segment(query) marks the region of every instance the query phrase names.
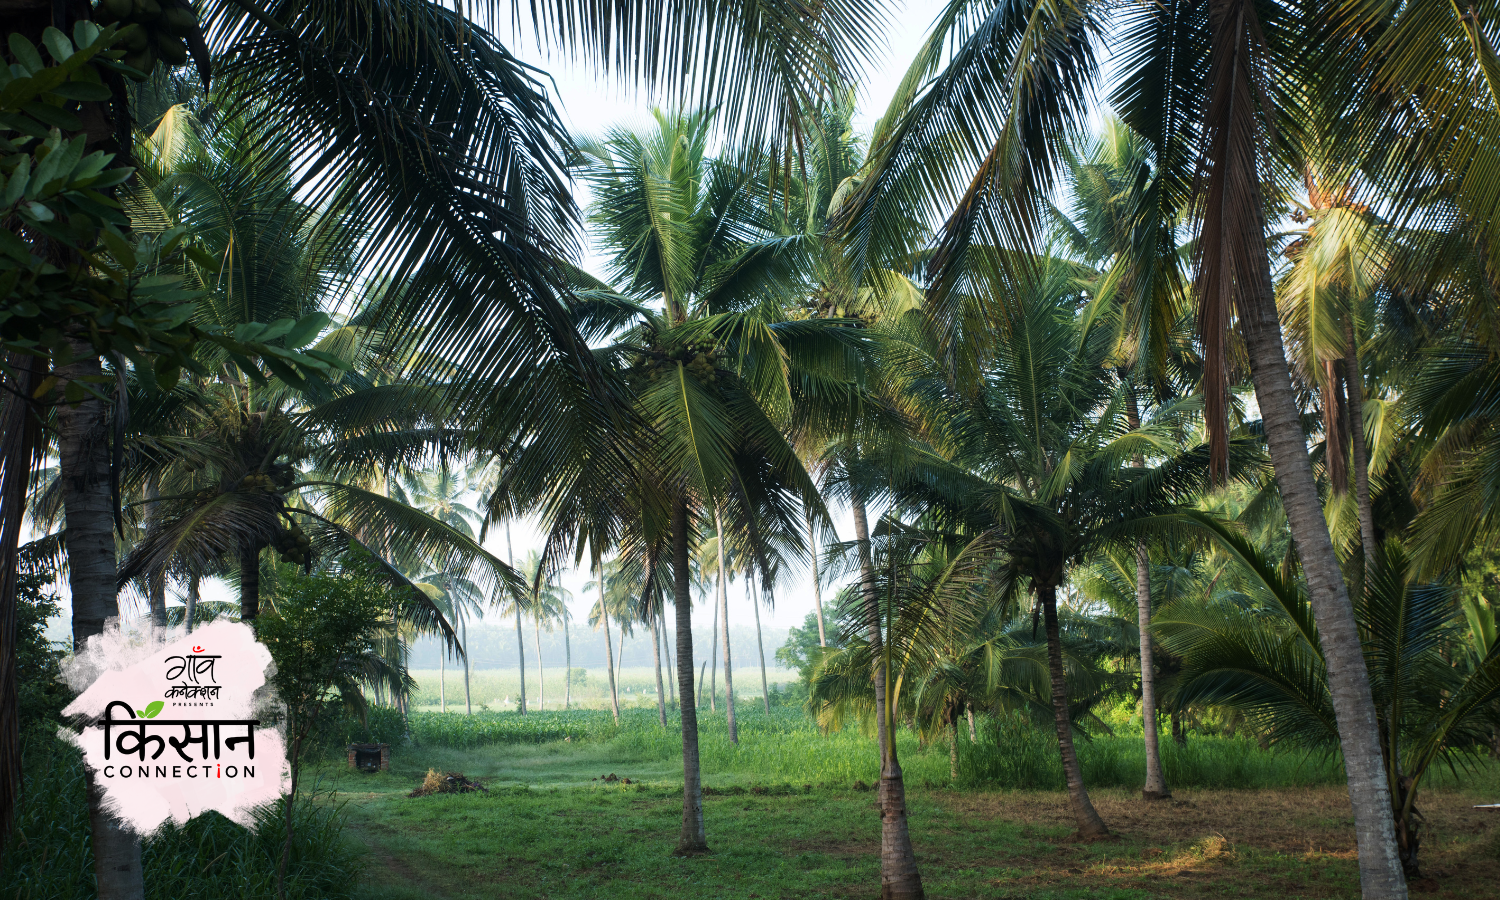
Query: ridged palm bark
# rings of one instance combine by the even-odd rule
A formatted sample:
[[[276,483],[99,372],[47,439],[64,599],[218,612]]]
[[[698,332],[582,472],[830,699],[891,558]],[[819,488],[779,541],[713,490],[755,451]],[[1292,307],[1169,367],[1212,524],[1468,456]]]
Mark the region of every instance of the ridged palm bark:
[[[726,708],[728,733],[731,743],[738,744],[738,736],[732,675],[732,656],[729,638],[725,560],[724,546],[725,542],[721,516],[716,508],[715,518],[718,572],[717,589],[719,633],[718,638],[722,643],[723,654]]]
[[[1138,543],[1136,549],[1136,591],[1140,652],[1143,728],[1143,736],[1146,755],[1146,777],[1141,796],[1149,800],[1170,798],[1170,791],[1166,783],[1161,763],[1154,664],[1150,626],[1151,621],[1150,562],[1149,552],[1144,543]]]
[[[1056,585],[1043,582],[1037,585],[1038,601],[1042,606],[1047,645],[1048,668],[1055,727],[1068,795],[1080,837],[1094,838],[1107,836],[1110,832],[1091,803],[1084,781],[1073,741],[1067,687],[1064,670],[1057,607]]]
[[[681,697],[682,733],[684,777],[682,829],[675,852],[679,855],[694,855],[708,851],[704,822],[698,730],[693,690],[693,651],[691,637],[691,602],[688,543],[688,514],[686,501],[678,500],[672,508],[672,534],[673,596],[676,609],[678,688]]]
[[[653,610],[650,623],[659,718],[659,723],[663,728],[667,727],[665,689],[662,676],[660,631],[659,633],[660,617],[659,612]]]
[[[867,631],[875,661],[873,672],[875,708],[880,759],[879,803],[881,815],[881,900],[919,900],[925,895],[910,836],[908,811],[905,802],[904,776],[897,757],[892,724],[887,713],[889,702],[887,660],[881,650],[883,646],[880,610],[869,531],[867,510],[863,495],[856,487],[850,494],[860,565]]]
[[[57,408],[56,421],[60,477],[66,521],[66,544],[75,651],[82,651],[87,639],[103,633],[109,620],[118,617],[115,541],[113,531],[114,506],[112,500],[109,448],[107,443],[109,410],[102,400],[89,395],[77,403],[64,403]],[[126,829],[103,807],[103,791],[92,772],[88,776],[88,795],[96,883],[100,900],[134,900],[145,895],[140,838]],[[84,342],[74,341],[75,361],[59,369],[59,393],[75,380],[95,388],[103,370],[98,357]]]

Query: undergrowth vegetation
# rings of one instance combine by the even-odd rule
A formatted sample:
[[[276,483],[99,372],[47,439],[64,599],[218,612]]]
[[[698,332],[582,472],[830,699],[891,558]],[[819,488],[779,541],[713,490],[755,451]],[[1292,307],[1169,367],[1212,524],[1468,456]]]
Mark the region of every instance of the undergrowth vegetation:
[[[0,875],[0,896],[10,900],[88,900],[97,896],[83,762],[75,749],[50,736],[33,732],[25,744],[25,777],[14,837],[6,848]],[[261,809],[251,830],[214,813],[199,816],[180,828],[169,823],[143,843],[146,897],[155,900],[204,900],[232,897],[249,900],[277,899],[276,869],[285,836],[280,803]],[[345,837],[342,807],[308,798],[298,802],[294,810],[295,836],[287,864],[285,900],[344,900],[353,896],[353,878],[363,851]]]
[[[680,736],[675,728],[661,729],[653,709],[624,710],[618,728],[608,711],[490,712],[465,715],[417,712],[409,716],[409,732],[394,709],[373,708],[365,726],[351,719],[334,721],[324,733],[324,746],[330,758],[340,759],[349,741],[390,742],[398,754],[432,748],[469,749],[493,746],[563,742],[596,744],[621,761],[667,761],[681,758]],[[845,787],[860,782],[874,784],[878,773],[872,740],[855,725],[826,735],[801,708],[777,707],[768,715],[757,706],[738,710],[739,744],[731,743],[722,715],[700,714],[700,751],[705,778],[721,775],[757,776],[771,783]],[[1170,741],[1163,744],[1163,762],[1172,784],[1186,788],[1244,789],[1342,784],[1342,760],[1322,754],[1261,748],[1251,738],[1195,735],[1184,746]],[[1006,789],[1062,790],[1064,780],[1053,734],[1022,717],[983,717],[977,721],[977,743],[961,728],[957,743],[959,786]],[[1144,749],[1139,736],[1123,732],[1079,740],[1079,755],[1088,784],[1101,786],[1139,789],[1144,771]],[[923,746],[914,733],[903,728],[898,735],[898,747],[909,784],[948,785],[952,783],[947,739]]]

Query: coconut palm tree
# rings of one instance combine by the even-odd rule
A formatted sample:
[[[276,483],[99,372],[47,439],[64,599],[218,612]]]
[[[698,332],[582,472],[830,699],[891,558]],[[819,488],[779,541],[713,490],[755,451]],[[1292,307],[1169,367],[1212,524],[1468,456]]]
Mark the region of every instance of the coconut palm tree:
[[[1467,631],[1454,587],[1415,581],[1415,571],[1399,542],[1387,538],[1377,574],[1357,606],[1375,693],[1379,700],[1381,735],[1387,751],[1386,774],[1393,798],[1391,810],[1407,878],[1419,878],[1420,817],[1416,803],[1421,782],[1434,763],[1456,764],[1466,756],[1488,751],[1493,727],[1493,704],[1500,695],[1500,648],[1482,639],[1483,630]],[[1158,619],[1163,642],[1184,660],[1175,702],[1212,704],[1240,711],[1275,743],[1334,750],[1339,744],[1326,663],[1303,584],[1285,575],[1258,547],[1218,521],[1201,515],[1196,522],[1237,559],[1258,589],[1239,603],[1175,604]]]
[[[1403,898],[1406,893],[1390,817],[1374,706],[1351,603],[1324,516],[1277,316],[1267,234],[1277,163],[1268,133],[1291,133],[1304,106],[1262,86],[1300,84],[1303,71],[1318,71],[1321,79],[1354,84],[1360,53],[1345,43],[1315,39],[1321,16],[1301,15],[1292,29],[1262,29],[1263,17],[1280,15],[1249,0],[1123,7],[1115,4],[978,4],[954,0],[943,7],[872,141],[868,173],[839,214],[855,253],[874,262],[893,255],[905,257],[929,244],[927,233],[909,229],[911,210],[941,209],[947,214],[935,242],[929,317],[944,353],[957,359],[987,335],[965,324],[1002,321],[1005,314],[988,307],[1011,303],[1013,282],[1043,277],[1028,261],[1046,239],[1045,203],[1061,174],[1065,149],[1091,109],[1088,99],[1098,90],[1150,147],[1160,185],[1161,222],[1195,214],[1197,229],[1194,290],[1205,360],[1203,392],[1217,472],[1227,461],[1229,392],[1233,377],[1231,334],[1242,339],[1284,507],[1311,585],[1312,602],[1330,662],[1359,845],[1362,888],[1367,898]],[[1427,83],[1379,56],[1381,69],[1403,86]],[[1103,85],[1105,42],[1116,48],[1113,84]],[[1350,140],[1351,158],[1366,144]],[[1399,16],[1381,7],[1377,19]]]
[[[519,496],[548,498],[551,542],[557,548],[590,544],[596,560],[617,541],[642,567],[644,585],[671,575],[677,615],[677,667],[684,742],[684,819],[678,852],[697,853],[708,847],[703,829],[693,676],[689,555],[700,525],[717,512],[725,533],[745,535],[756,566],[767,571],[763,535],[797,533],[803,503],[823,517],[822,503],[782,429],[796,407],[821,399],[801,393],[800,371],[815,366],[850,374],[859,370],[863,338],[845,324],[786,320],[780,314],[779,292],[794,289],[799,240],[778,233],[761,188],[767,181],[763,164],[708,157],[709,116],[657,114],[657,130],[641,135],[621,131],[580,145],[597,202],[590,214],[618,285],[617,299],[599,298],[619,311],[622,332],[602,354],[634,397],[633,415],[643,430],[625,437],[609,458],[635,460],[631,474],[583,478],[605,462],[601,457],[544,457],[529,446],[507,463],[511,489]]]
[[[254,108],[258,144],[286,147],[301,160],[312,206],[356,210],[373,239],[360,244],[353,269],[387,271],[410,289],[393,293],[385,309],[391,322],[420,329],[423,348],[465,363],[480,385],[528,372],[551,388],[563,381],[590,393],[589,356],[555,298],[566,291],[555,264],[570,244],[573,207],[562,174],[568,141],[541,83],[482,27],[435,2],[412,0],[391,5],[340,5],[264,10],[252,4],[216,2],[186,22],[187,49],[173,39],[169,63],[193,56],[206,83],[215,58],[238,108]],[[811,77],[837,79],[850,60],[844,46],[862,47],[866,15],[767,14],[759,7],[728,17],[719,5],[676,6],[666,18],[618,9],[619,17],[576,16],[569,4],[530,7],[542,32],[647,84],[686,94],[696,88],[705,102],[734,97],[726,121],[750,123],[753,132],[792,131]],[[129,143],[130,108],[118,67],[111,67],[109,97],[95,96],[84,104],[93,127],[74,126],[88,144]],[[110,5],[62,7],[38,1],[20,4],[7,19],[7,31],[40,47],[44,28],[60,25],[68,33],[77,14],[109,22]],[[101,845],[96,851],[101,896],[135,898],[143,894],[137,848],[118,861]],[[491,425],[504,432],[540,419],[520,398],[537,396],[537,385],[486,405]],[[100,376],[98,356],[112,348],[75,339],[68,354],[79,361],[57,373],[61,384],[77,387]],[[69,555],[103,560],[110,555],[108,534],[89,527],[88,514],[74,501],[83,522],[68,531]],[[104,447],[104,400],[90,397],[74,419],[97,429],[64,428],[59,435]],[[75,599],[90,622],[113,611],[101,576]],[[630,46],[661,65],[625,65],[616,52]],[[157,55],[150,47],[131,56],[131,63],[150,72]],[[77,337],[95,323],[55,323]],[[81,469],[72,483],[105,490]],[[493,332],[513,335],[509,341],[488,340]],[[71,465],[82,458],[70,448],[64,455]]]
[[[1176,394],[1184,378],[1180,347],[1189,344],[1181,326],[1186,307],[1175,222],[1162,219],[1161,185],[1153,170],[1148,145],[1121,121],[1108,117],[1099,135],[1065,155],[1066,183],[1071,197],[1066,212],[1059,210],[1054,217],[1070,255],[1092,268],[1083,278],[1090,301],[1088,319],[1110,310],[1119,347],[1116,362],[1133,388],[1126,395],[1127,426],[1133,430],[1141,427],[1140,399],[1165,400]],[[1135,575],[1146,768],[1143,797],[1150,800],[1171,796],[1162,771],[1157,730],[1157,708],[1150,634],[1151,597],[1150,556],[1146,541],[1136,547]],[[1145,468],[1144,456],[1136,457],[1135,465]]]
[[[1034,262],[1051,274],[1043,288],[1016,299],[981,387],[973,392],[952,387],[934,359],[928,376],[912,381],[930,423],[924,429],[945,461],[931,460],[894,486],[899,504],[931,518],[937,528],[983,536],[1002,552],[993,574],[996,596],[1011,597],[1024,585],[1035,597],[1034,617],[1045,627],[1054,721],[1070,801],[1080,834],[1091,838],[1109,832],[1089,799],[1074,747],[1058,614],[1058,594],[1076,565],[1098,548],[1114,543],[1136,544],[1154,517],[1190,500],[1208,484],[1209,448],[1179,449],[1173,433],[1160,422],[1129,428],[1124,395],[1130,390],[1107,365],[1116,345],[1107,328],[1093,328],[1079,315],[1073,265],[1053,258]],[[1152,458],[1155,466],[1135,466],[1137,456]],[[1243,462],[1244,448],[1236,444],[1236,462]]]

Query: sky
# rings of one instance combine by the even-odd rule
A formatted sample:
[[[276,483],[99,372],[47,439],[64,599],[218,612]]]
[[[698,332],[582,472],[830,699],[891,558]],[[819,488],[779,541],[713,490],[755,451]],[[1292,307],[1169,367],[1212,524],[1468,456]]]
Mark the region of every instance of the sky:
[[[570,65],[562,55],[544,53],[529,37],[511,42],[508,48],[520,58],[548,73],[552,78],[564,123],[576,137],[598,136],[611,127],[644,128],[650,123],[650,100],[644,94],[618,82],[596,76],[590,67]],[[867,135],[888,104],[942,4],[916,1],[905,5],[891,4],[885,45],[864,68],[858,109],[853,122],[856,132]],[[810,573],[802,572],[785,579],[777,589],[774,604],[761,606],[762,624],[780,629],[801,625],[814,604]],[[569,607],[575,621],[584,621],[595,598],[584,594],[583,586],[591,577],[585,569],[561,572],[560,583],[574,594]],[[510,530],[515,560],[542,546],[542,531],[535,521],[517,521]],[[748,624],[754,620],[751,602],[740,588],[728,591],[730,623]],[[65,583],[60,588],[63,612],[48,624],[49,638],[65,642],[71,637],[70,610]],[[230,587],[214,578],[201,585],[204,600],[237,601]],[[503,529],[491,529],[484,547],[504,560],[508,556]],[[852,538],[852,520],[847,510],[834,509],[834,522],[841,539]],[[597,277],[605,275],[600,257],[590,251],[582,265]],[[121,594],[122,612],[127,616],[144,613],[142,608],[131,609],[131,598]],[[180,602],[178,585],[169,585],[168,601],[172,606]],[[694,608],[695,626],[703,627],[696,619],[709,615],[707,606]],[[586,192],[578,191],[579,205],[587,205]],[[836,587],[824,590],[825,599],[831,596]],[[766,651],[769,658],[775,648],[768,645]]]

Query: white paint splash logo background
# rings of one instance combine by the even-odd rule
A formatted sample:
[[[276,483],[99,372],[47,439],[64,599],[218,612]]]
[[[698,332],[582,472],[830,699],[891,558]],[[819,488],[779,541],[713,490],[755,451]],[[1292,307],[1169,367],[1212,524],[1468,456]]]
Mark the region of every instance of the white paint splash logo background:
[[[270,653],[245,623],[213,622],[190,633],[175,629],[124,630],[114,624],[65,665],[64,678],[80,695],[63,712],[86,719],[82,734],[61,728],[62,736],[81,748],[95,783],[103,789],[105,807],[136,833],[148,835],[170,819],[180,824],[211,809],[243,825],[251,825],[253,809],[274,801],[284,793],[288,778],[284,740],[277,728],[266,725],[265,685],[272,668]],[[212,675],[221,688],[208,703],[183,704],[168,696],[176,686],[167,673],[181,670],[181,660],[216,655]],[[106,713],[109,718],[110,746],[106,749]],[[240,724],[259,719],[260,726]]]

